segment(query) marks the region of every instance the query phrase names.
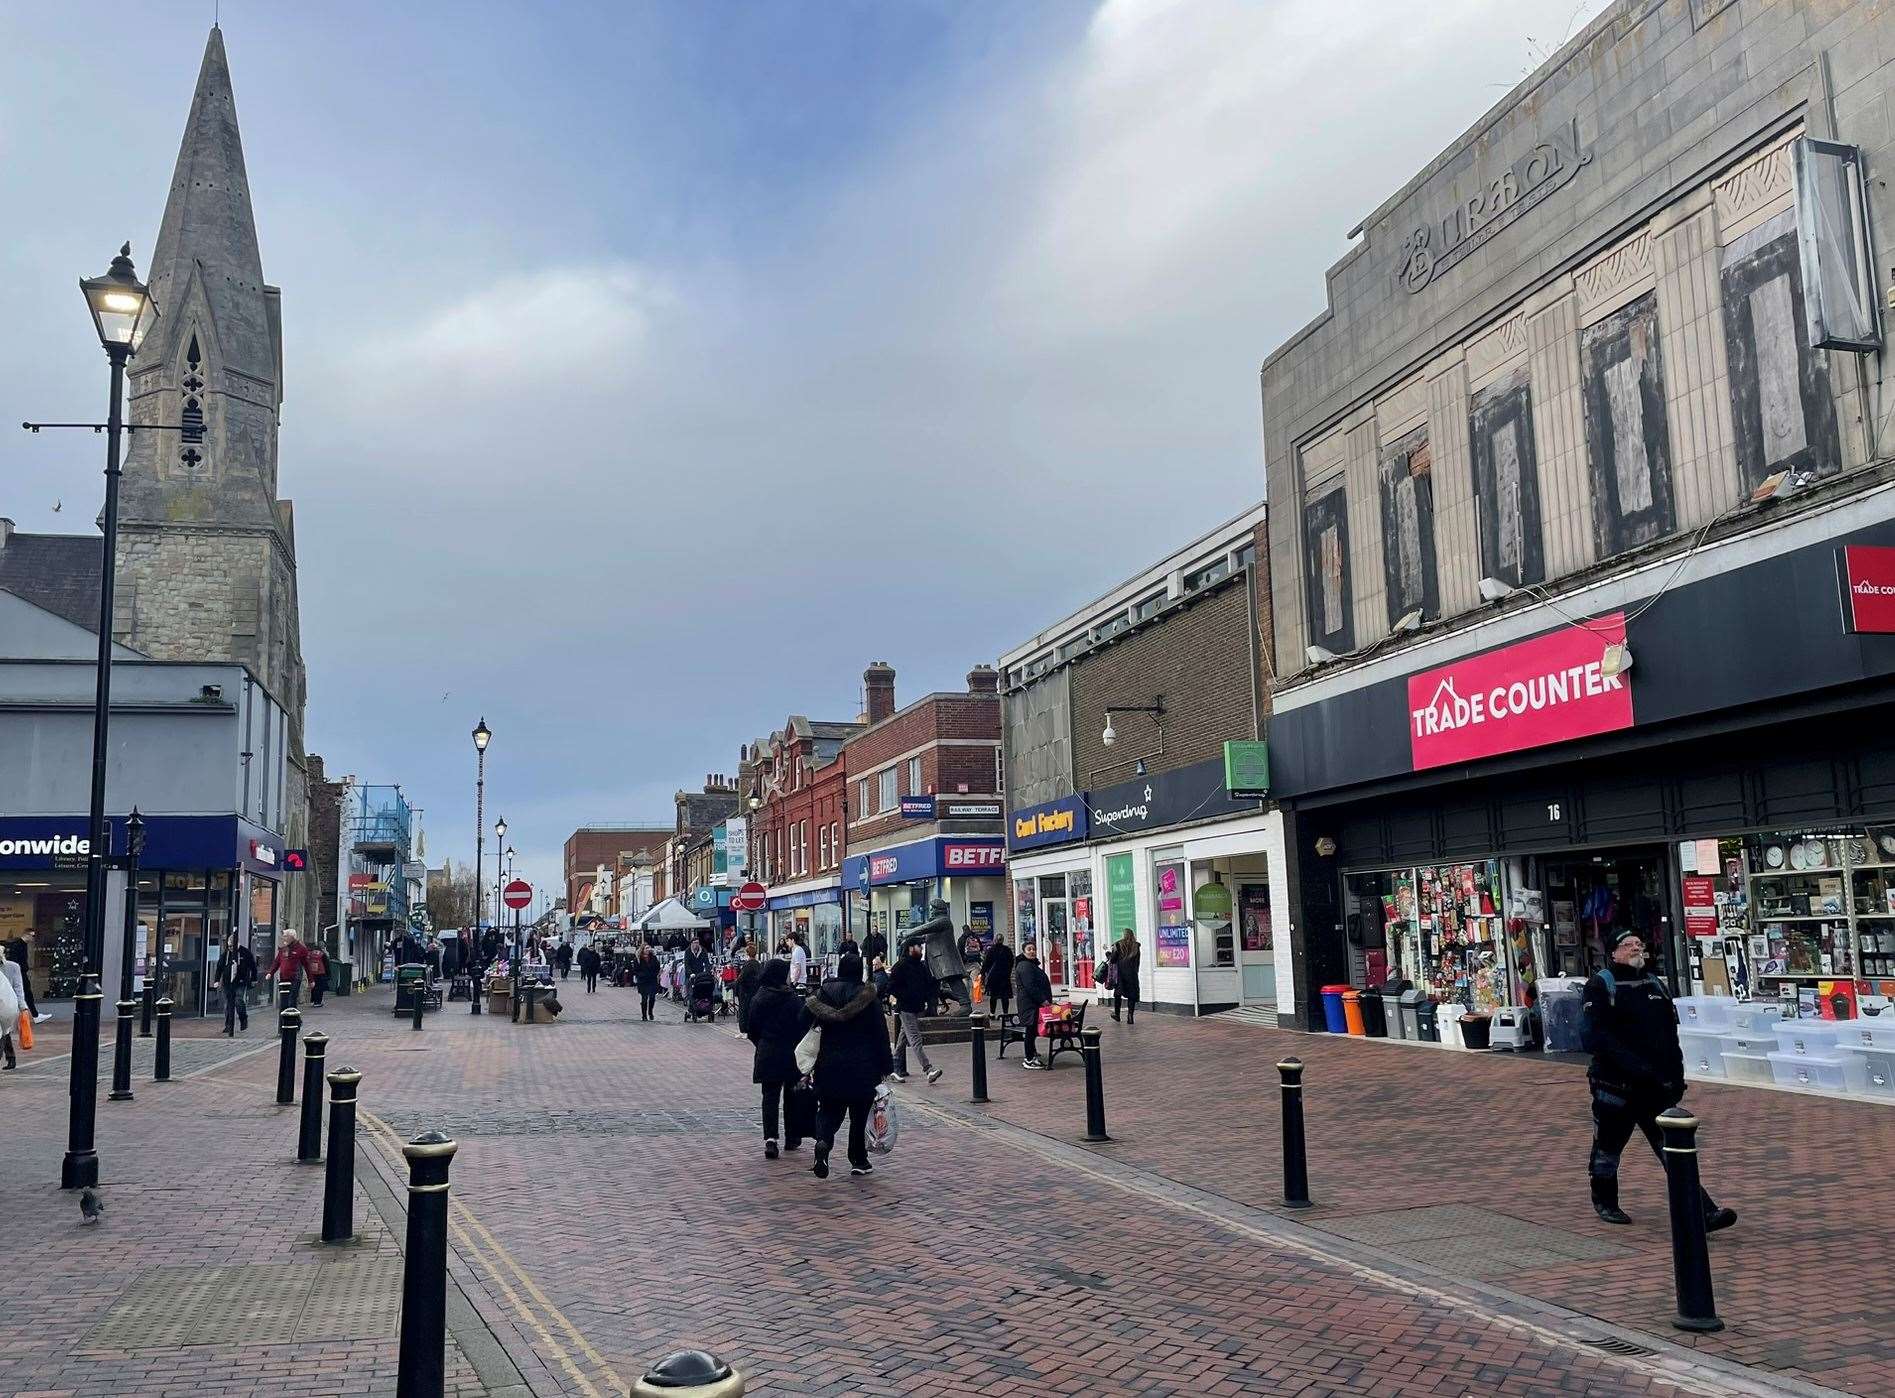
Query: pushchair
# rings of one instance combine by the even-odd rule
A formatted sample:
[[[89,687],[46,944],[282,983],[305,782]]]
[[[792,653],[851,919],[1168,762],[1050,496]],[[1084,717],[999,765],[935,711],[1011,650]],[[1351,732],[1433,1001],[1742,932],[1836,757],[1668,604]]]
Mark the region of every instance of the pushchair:
[[[719,997],[716,977],[707,969],[693,977],[689,986],[687,1004],[687,1022],[700,1018],[713,1019],[716,1013]]]

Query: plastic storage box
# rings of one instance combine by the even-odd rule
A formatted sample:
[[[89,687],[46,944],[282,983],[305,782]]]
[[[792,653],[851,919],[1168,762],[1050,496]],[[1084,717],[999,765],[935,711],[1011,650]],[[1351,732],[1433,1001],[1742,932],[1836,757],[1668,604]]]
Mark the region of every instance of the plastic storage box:
[[[1861,1061],[1858,1091],[1870,1097],[1895,1097],[1895,1048],[1878,1047],[1868,1048],[1851,1048],[1846,1046],[1839,1052],[1838,1057],[1853,1056]]]
[[[1776,1081],[1770,1056],[1762,1053],[1735,1051],[1728,1048],[1728,1037],[1722,1057],[1726,1078],[1729,1082],[1758,1085],[1770,1084]]]
[[[1837,1092],[1859,1090],[1859,1085],[1865,1082],[1864,1067],[1859,1054],[1828,1056],[1773,1052],[1768,1057],[1775,1081],[1780,1085]]]
[[[1491,1022],[1490,1043],[1492,1048],[1525,1051],[1531,1046],[1532,1032],[1529,1010],[1522,1006],[1508,1006],[1495,1011]]]
[[[1837,1022],[1839,1047],[1895,1049],[1895,1022],[1886,1017],[1853,1019]]]
[[[1730,1029],[1732,1033],[1771,1035],[1773,1025],[1783,1018],[1779,1001],[1766,999],[1735,1003],[1730,1015]]]
[[[1699,1029],[1680,1029],[1679,1036],[1687,1075],[1720,1078],[1725,1077],[1723,1037],[1717,1032]]]
[[[1447,1003],[1439,1007],[1438,1018],[1441,1041],[1444,1046],[1458,1049],[1467,1047],[1461,1028],[1461,1021],[1468,1012],[1465,1006],[1455,1003]]]
[[[1779,1020],[1772,1027],[1778,1041],[1778,1046],[1783,1052],[1800,1056],[1814,1056],[1833,1057],[1837,1054],[1842,1032],[1848,1027],[1849,1021],[1827,1021],[1811,1019]]]
[[[1728,1030],[1731,1026],[1733,1013],[1740,1003],[1734,997],[1716,996],[1679,996],[1674,1002],[1681,1027],[1687,1030]]]

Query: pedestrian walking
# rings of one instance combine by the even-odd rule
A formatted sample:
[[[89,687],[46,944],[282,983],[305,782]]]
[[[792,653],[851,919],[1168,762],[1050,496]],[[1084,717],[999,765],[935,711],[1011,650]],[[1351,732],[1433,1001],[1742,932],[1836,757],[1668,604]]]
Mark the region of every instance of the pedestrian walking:
[[[790,979],[792,984],[799,986],[807,986],[809,977],[809,955],[796,934],[790,934],[786,939],[789,945]],[[858,956],[858,968],[861,961]]]
[[[997,934],[984,956],[980,968],[980,974],[992,1014],[998,1022],[1003,1020],[1012,1006],[1015,957],[1004,936]]]
[[[573,952],[569,943],[563,939],[559,942],[555,955],[561,980],[569,978],[573,962]]]
[[[4,948],[8,961],[14,964],[20,973],[26,1011],[37,1024],[51,1018],[50,1012],[40,1012],[37,1007],[31,979],[29,945],[24,937],[16,936],[4,942]]]
[[[647,945],[641,951],[633,971],[634,980],[640,996],[641,1008],[641,1020],[649,1021],[654,1019],[654,1005],[659,992],[660,968],[658,960],[651,947]]]
[[[278,949],[269,969],[272,976],[280,986],[287,986],[289,990],[288,1004],[293,1006],[299,1003],[301,979],[307,974],[308,951],[293,929],[285,929],[281,937]]]
[[[25,982],[20,967],[9,958],[4,950],[0,950],[0,1053],[4,1058],[4,1070],[14,1070],[17,1066],[14,1039],[21,1017],[25,1012]]]
[[[761,1086],[761,1107],[766,1159],[778,1159],[779,1118],[782,1114],[786,1149],[794,1151],[802,1145],[799,1125],[787,1111],[789,1093],[802,1076],[795,1063],[795,1047],[809,1029],[809,1015],[803,999],[788,987],[789,967],[786,961],[774,959],[760,965],[757,988],[746,1013],[747,1035],[755,1045],[753,1082]]]
[[[890,976],[881,956],[876,956],[869,969],[868,981],[876,989],[879,1007],[883,1013],[888,1013],[890,997]]]
[[[911,1045],[929,1084],[937,1082],[943,1070],[930,1062],[922,1041],[921,1016],[928,1005],[938,994],[936,979],[926,966],[921,943],[917,941],[909,944],[905,953],[888,974],[888,992],[895,1002],[898,1027],[895,1049],[894,1081],[901,1082],[907,1079],[907,1054]]]
[[[749,1012],[762,983],[762,975],[768,964],[758,958],[754,943],[747,938],[741,944],[740,955],[741,959],[736,978],[736,993],[738,1005],[738,1028],[741,1033],[749,1034]],[[787,985],[788,965],[784,963],[784,980]]]
[[[1112,1018],[1117,1022],[1120,1018],[1121,1001],[1125,1004],[1125,1023],[1135,1022],[1136,1007],[1140,996],[1140,971],[1142,951],[1134,931],[1127,927],[1113,948],[1115,974],[1113,987]]]
[[[578,959],[580,969],[587,993],[596,993],[597,981],[601,966],[601,958],[595,947],[588,945],[579,952]]]
[[[894,1068],[885,1019],[876,1010],[875,988],[864,984],[864,964],[858,955],[840,959],[835,979],[826,982],[804,1002],[814,1025],[821,1030],[817,1061],[812,1075],[819,1102],[818,1133],[813,1170],[820,1179],[829,1176],[829,1157],[842,1122],[848,1120],[847,1156],[853,1176],[873,1173],[866,1146],[866,1128],[876,1089]]]
[[[219,960],[217,982],[224,998],[224,1036],[234,1037],[238,1031],[247,1032],[248,1022],[247,989],[254,981],[256,973],[254,958],[248,956],[247,948],[240,947],[238,936],[233,932],[225,935]]]
[[[870,930],[862,940],[862,954],[865,964],[872,964],[878,958],[885,960],[888,952],[887,936],[878,930]]]
[[[306,971],[309,979],[312,1008],[321,1006],[326,988],[329,965],[326,953],[319,943],[307,944]]]
[[[1018,1004],[1018,1018],[1022,1030],[1024,1055],[1022,1066],[1029,1069],[1040,1069],[1046,1066],[1038,1055],[1039,1013],[1041,1008],[1052,1003],[1052,990],[1044,969],[1039,965],[1036,944],[1029,939],[1023,944],[1013,971],[1014,994]]]
[[[1592,1094],[1593,1139],[1588,1160],[1592,1202],[1599,1219],[1616,1225],[1633,1222],[1619,1207],[1618,1173],[1621,1155],[1635,1128],[1645,1136],[1663,1168],[1663,1139],[1656,1119],[1659,1113],[1679,1103],[1686,1092],[1676,1010],[1662,982],[1648,972],[1646,947],[1640,933],[1627,929],[1613,934],[1610,965],[1587,980],[1582,997],[1582,1044],[1593,1055],[1587,1076]],[[1700,1201],[1707,1233],[1730,1227],[1737,1221],[1734,1209],[1719,1207],[1702,1188]]]

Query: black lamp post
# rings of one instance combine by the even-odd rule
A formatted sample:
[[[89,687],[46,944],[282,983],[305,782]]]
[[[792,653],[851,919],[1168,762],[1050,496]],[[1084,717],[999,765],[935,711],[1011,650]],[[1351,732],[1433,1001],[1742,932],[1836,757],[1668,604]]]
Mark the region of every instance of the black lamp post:
[[[144,844],[144,820],[135,806],[127,821],[127,869],[119,993],[116,1007],[117,1013],[115,1047],[111,1100],[134,1100],[131,1085],[132,1036],[132,981],[139,896],[139,866]]]
[[[107,445],[90,806],[86,925],[81,978],[75,997],[74,1035],[70,1064],[69,1138],[61,1169],[62,1189],[96,1186],[100,1173],[94,1147],[104,925],[104,871],[108,848],[105,810],[121,435],[124,429],[122,406],[125,365],[142,343],[159,314],[147,287],[137,279],[127,242],[103,276],[79,281],[110,369],[110,393],[105,433]]]
[[[471,734],[477,751],[476,875],[473,890],[475,900],[471,933],[474,954],[472,963],[476,971],[472,1012],[478,1014],[480,1010],[481,979],[485,970],[481,950],[482,939],[481,914],[484,877],[482,868],[484,849],[484,755],[492,735],[482,717]]]

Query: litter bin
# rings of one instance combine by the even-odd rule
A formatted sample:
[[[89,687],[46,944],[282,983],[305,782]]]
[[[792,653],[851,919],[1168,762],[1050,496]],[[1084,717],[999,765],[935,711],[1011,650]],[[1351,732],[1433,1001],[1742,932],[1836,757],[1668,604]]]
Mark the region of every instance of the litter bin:
[[[1467,1047],[1461,1035],[1461,1020],[1468,1011],[1465,1006],[1452,1002],[1439,1004],[1437,1011],[1437,1018],[1440,1040],[1444,1047],[1458,1049]]]
[[[1401,992],[1399,996],[1399,1009],[1400,1037],[1404,1039],[1416,1040],[1421,1038],[1419,1027],[1419,1008],[1426,999],[1424,993],[1418,990],[1410,989]]]
[[[1385,998],[1379,989],[1372,988],[1362,992],[1359,998],[1359,1007],[1363,1022],[1365,1036],[1370,1037],[1387,1037],[1389,1032],[1385,1007]]]
[[[1423,998],[1416,1007],[1417,1021],[1417,1037],[1424,1041],[1440,1043],[1440,1036],[1437,1004],[1431,999]]]
[[[1343,997],[1351,988],[1345,984],[1323,985],[1321,992],[1325,1022],[1327,1031],[1336,1034],[1342,1034],[1347,1032],[1344,1010]]]
[[[1344,993],[1342,997],[1344,1017],[1347,1033],[1354,1036],[1366,1036],[1366,1029],[1361,1004],[1363,996],[1353,989]]]
[[[425,993],[427,968],[425,964],[405,964],[397,967],[395,973],[395,1000],[394,1013],[401,1015],[412,1013],[415,995]]]
[[[1490,1046],[1490,1035],[1491,1019],[1486,1013],[1470,1013],[1461,1017],[1460,1026],[1462,1037],[1466,1047],[1470,1050],[1487,1050]]]
[[[1381,997],[1383,1003],[1388,1037],[1398,1039],[1411,1037],[1408,1027],[1404,1022],[1400,1010],[1400,998],[1402,993],[1410,987],[1407,981],[1398,979],[1385,983]]]

